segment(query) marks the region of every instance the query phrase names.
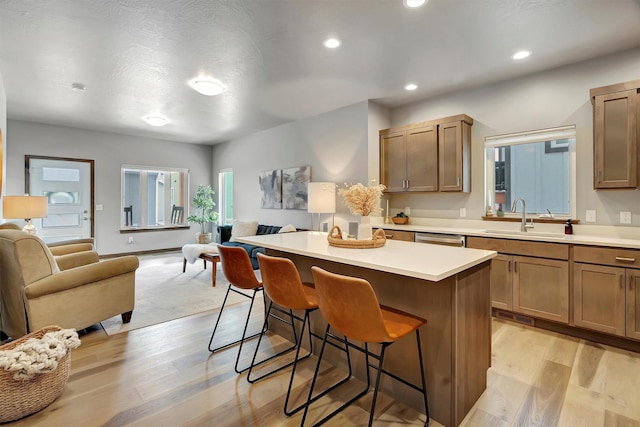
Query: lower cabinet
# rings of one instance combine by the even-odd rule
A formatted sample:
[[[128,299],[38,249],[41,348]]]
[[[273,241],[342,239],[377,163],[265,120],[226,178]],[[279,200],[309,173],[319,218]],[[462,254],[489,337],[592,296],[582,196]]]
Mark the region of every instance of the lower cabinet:
[[[469,236],[467,240],[467,247],[499,251],[498,256],[492,259],[491,272],[491,298],[493,307],[563,323],[569,323],[569,278],[568,245],[551,243],[531,242],[516,240],[475,237]]]
[[[575,247],[573,274],[574,278],[573,299],[574,312],[573,317],[573,324],[577,326],[627,338],[640,339],[640,293],[637,289],[640,284],[640,251],[609,248],[583,247]]]

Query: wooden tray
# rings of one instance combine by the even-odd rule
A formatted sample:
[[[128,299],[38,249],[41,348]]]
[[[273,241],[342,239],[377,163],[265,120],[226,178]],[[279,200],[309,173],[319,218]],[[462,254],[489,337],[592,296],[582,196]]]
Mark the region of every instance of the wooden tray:
[[[384,230],[378,229],[374,232],[371,240],[362,240],[348,239],[346,240],[342,238],[342,233],[338,225],[334,225],[329,233],[327,239],[330,245],[336,247],[361,249],[370,248],[376,248],[384,246],[386,242],[386,238]]]

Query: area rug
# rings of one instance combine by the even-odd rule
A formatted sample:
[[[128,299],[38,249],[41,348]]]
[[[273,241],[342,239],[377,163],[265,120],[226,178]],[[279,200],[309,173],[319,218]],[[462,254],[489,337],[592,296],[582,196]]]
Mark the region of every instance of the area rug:
[[[200,313],[219,309],[222,305],[228,286],[228,282],[222,271],[220,263],[217,264],[216,288],[211,286],[211,264],[207,262],[207,269],[203,269],[203,262],[199,260],[194,264],[187,264],[186,272],[182,273],[183,256],[180,252],[160,255],[147,255],[139,257],[140,265],[136,272],[135,305],[131,322],[123,325],[120,315],[110,318],[100,323],[108,335],[112,335],[157,324]],[[231,291],[227,303],[227,307],[249,300]]]

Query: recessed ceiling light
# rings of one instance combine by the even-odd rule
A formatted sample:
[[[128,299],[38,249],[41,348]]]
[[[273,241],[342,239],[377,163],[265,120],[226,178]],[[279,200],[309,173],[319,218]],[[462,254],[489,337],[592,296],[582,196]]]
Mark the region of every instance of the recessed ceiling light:
[[[75,82],[71,85],[72,90],[77,91],[84,91],[86,90],[86,86],[83,83]]]
[[[532,52],[527,50],[523,50],[515,53],[510,57],[515,60],[520,60],[526,58],[530,56]]]
[[[341,45],[341,41],[335,38],[329,38],[323,41],[323,46],[332,49],[339,47]]]
[[[146,123],[152,126],[159,127],[166,125],[169,121],[165,118],[160,116],[147,116],[143,117],[143,119]]]
[[[226,91],[226,87],[219,80],[215,79],[200,79],[192,82],[191,85],[193,89],[202,94],[208,96],[213,96],[217,95]]]
[[[404,88],[405,90],[410,91],[416,90],[419,87],[416,84],[412,83],[405,85]]]
[[[426,0],[403,0],[403,3],[405,7],[410,8],[415,8],[419,7],[423,5],[428,1]]]

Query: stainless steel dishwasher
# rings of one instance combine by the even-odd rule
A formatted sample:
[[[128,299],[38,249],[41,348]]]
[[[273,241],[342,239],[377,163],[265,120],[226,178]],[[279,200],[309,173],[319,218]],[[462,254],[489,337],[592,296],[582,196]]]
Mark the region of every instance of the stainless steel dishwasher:
[[[464,247],[465,245],[465,235],[431,233],[415,232],[415,242],[420,243],[424,243],[442,245]]]

